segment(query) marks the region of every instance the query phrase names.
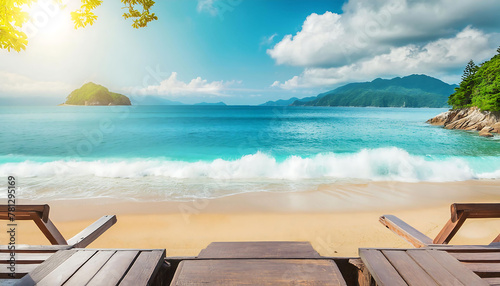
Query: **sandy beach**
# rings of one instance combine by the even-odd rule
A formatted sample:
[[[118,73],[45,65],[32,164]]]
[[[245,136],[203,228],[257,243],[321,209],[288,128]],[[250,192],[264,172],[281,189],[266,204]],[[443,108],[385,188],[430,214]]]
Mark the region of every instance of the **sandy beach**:
[[[309,241],[320,254],[327,256],[357,256],[359,247],[412,247],[408,243],[383,227],[377,220],[381,214],[394,214],[433,238],[450,217],[449,205],[454,202],[500,202],[500,182],[487,180],[472,181],[447,183],[410,183],[380,182],[364,184],[324,185],[307,192],[283,193],[247,193],[214,199],[180,202],[151,202],[103,199],[95,200],[73,200],[42,202],[21,201],[21,203],[49,203],[51,207],[51,218],[66,238],[70,238],[102,215],[115,213],[119,219],[116,224],[92,244],[88,248],[166,248],[168,256],[194,256],[212,241]],[[467,221],[453,241],[454,244],[487,244],[500,233],[500,222],[493,220],[476,220]],[[22,221],[18,229],[18,244],[48,244],[33,222]],[[6,237],[2,231],[0,240],[4,241]]]

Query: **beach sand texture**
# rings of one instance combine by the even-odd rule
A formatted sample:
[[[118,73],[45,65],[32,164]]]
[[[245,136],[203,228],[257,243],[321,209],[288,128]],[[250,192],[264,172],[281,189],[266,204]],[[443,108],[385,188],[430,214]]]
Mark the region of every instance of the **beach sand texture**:
[[[51,207],[51,218],[66,238],[70,238],[102,215],[117,214],[118,222],[87,248],[166,248],[168,256],[195,256],[212,241],[309,241],[320,254],[326,256],[358,256],[358,247],[387,247],[408,248],[413,247],[377,222],[381,214],[396,215],[430,237],[434,237],[450,217],[449,204],[456,202],[500,202],[500,182],[483,180],[448,183],[405,183],[383,182],[355,185],[324,185],[314,191],[290,193],[249,193],[208,200],[177,202],[151,202],[107,200],[82,200],[42,202],[23,201],[22,203],[49,203]],[[500,233],[500,220],[468,220],[453,240],[453,244],[487,244]],[[20,221],[18,228],[17,243],[35,245],[49,244],[32,221]],[[3,231],[0,235],[0,241],[6,241],[7,235]]]

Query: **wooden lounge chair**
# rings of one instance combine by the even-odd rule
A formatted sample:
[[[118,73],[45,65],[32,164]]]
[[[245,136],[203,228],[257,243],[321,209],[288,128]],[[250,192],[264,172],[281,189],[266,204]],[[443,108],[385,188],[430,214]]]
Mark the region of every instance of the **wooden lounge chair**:
[[[475,218],[500,218],[500,203],[472,203],[468,204],[458,203],[451,204],[451,218],[436,237],[432,239],[393,215],[384,215],[379,218],[379,221],[385,226],[397,234],[405,239],[416,247],[425,247],[434,244],[448,244],[453,237],[464,223],[466,219]],[[500,235],[498,235],[491,244],[500,242]]]
[[[3,266],[9,265],[11,256],[12,250],[10,245],[0,245],[0,285],[9,281],[2,279],[21,278],[59,250],[65,250],[75,248],[83,248],[87,246],[91,243],[109,228],[117,222],[116,215],[107,215],[102,217],[98,220],[70,239],[66,240],[49,218],[49,205],[15,205],[15,212],[9,212],[9,206],[5,205],[0,205],[0,220],[10,220],[12,215],[15,214],[15,220],[33,220],[52,245],[15,245],[16,261],[16,270],[14,276],[8,268]]]
[[[116,215],[107,215],[102,217],[98,220],[70,239],[66,240],[57,228],[52,222],[49,217],[50,206],[46,204],[44,205],[17,205],[13,213],[15,216],[15,220],[33,220],[50,242],[52,245],[68,245],[77,248],[83,248],[87,246],[108,229],[117,222]],[[9,206],[5,205],[0,205],[0,220],[10,220]]]

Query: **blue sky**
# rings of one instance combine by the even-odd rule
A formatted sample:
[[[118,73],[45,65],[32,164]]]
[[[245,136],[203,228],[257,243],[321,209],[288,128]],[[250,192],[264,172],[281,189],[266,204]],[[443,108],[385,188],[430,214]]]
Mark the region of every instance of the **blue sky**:
[[[338,1],[260,0],[158,0],[153,9],[159,19],[142,29],[132,29],[130,20],[123,20],[120,1],[104,0],[103,5],[95,11],[99,18],[95,24],[84,29],[74,30],[68,14],[77,8],[78,1],[69,1],[64,9],[59,9],[47,0],[39,0],[40,4],[30,10],[32,16],[27,50],[19,53],[0,50],[0,100],[21,103],[60,103],[74,89],[89,81],[101,84],[112,90],[129,95],[153,95],[186,103],[223,101],[229,104],[259,104],[265,101],[315,95],[350,82],[373,80],[378,77],[388,78],[416,73],[431,75],[449,83],[458,83],[462,70],[469,59],[481,62],[490,58],[500,44],[499,30],[500,20],[496,12],[500,10],[500,2],[493,0],[473,1],[425,0],[360,0]]]

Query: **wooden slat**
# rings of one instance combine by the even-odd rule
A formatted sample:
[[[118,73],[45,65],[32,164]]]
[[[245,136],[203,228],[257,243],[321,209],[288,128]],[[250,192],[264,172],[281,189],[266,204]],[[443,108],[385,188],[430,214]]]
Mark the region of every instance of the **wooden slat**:
[[[89,282],[86,286],[94,286],[117,285],[121,280],[138,254],[138,251],[121,251],[115,253],[104,265],[95,275]]]
[[[434,244],[446,244],[450,241],[460,228],[468,217],[469,213],[465,212],[460,212],[457,218],[454,222],[451,218],[443,228],[433,241]]]
[[[426,272],[403,250],[395,251],[397,250],[392,250],[388,251],[384,250],[382,252],[392,265],[398,272],[408,285],[412,286],[433,286],[438,285],[430,275]]]
[[[62,250],[64,251],[59,251],[54,254],[28,274],[19,281],[18,286],[32,286],[42,279],[56,268],[67,259],[77,252],[75,250]]]
[[[464,265],[447,253],[443,251],[429,250],[428,253],[440,264],[462,283],[465,285],[475,285],[479,286],[484,285],[489,285],[484,281],[478,276],[471,271],[467,269]]]
[[[483,278],[483,280],[487,282],[489,285],[493,285],[498,286],[500,285],[500,278],[496,277],[492,278]]]
[[[500,275],[500,263],[476,263],[464,262],[463,265],[476,273],[480,276],[482,275],[486,275],[486,273],[492,273],[490,274],[497,273],[499,277]]]
[[[15,258],[16,264],[39,264],[43,262],[50,257],[53,253],[16,253]],[[10,253],[0,253],[0,264],[9,264],[10,262],[10,257],[11,259]]]
[[[31,219],[31,214],[36,213],[44,222],[48,221],[49,212],[50,208],[49,205],[46,204],[42,205],[16,205],[14,214],[15,214],[17,220],[24,220]],[[9,211],[8,212],[9,205],[0,205],[0,219],[8,219],[8,215]]]
[[[398,235],[405,239],[409,242],[416,247],[424,247],[432,243],[432,239],[427,236],[406,223],[397,217],[393,215],[384,215],[379,218],[379,220],[382,224]]]
[[[16,269],[14,278],[18,279],[23,277],[28,273],[32,271],[37,267],[40,265],[38,264],[18,264],[17,266],[16,264]],[[8,275],[12,272],[4,265],[0,265],[0,279],[9,279],[14,277]],[[2,285],[1,282],[0,285]]]
[[[60,265],[38,282],[37,281],[37,286],[51,286],[62,285],[83,265],[96,253],[94,252],[82,252],[77,252],[67,259]]]
[[[115,250],[100,250],[85,263],[64,285],[67,286],[73,286],[86,285],[103,266],[115,253]],[[79,252],[84,252],[80,250]]]
[[[360,257],[374,279],[378,285],[392,285],[396,286],[401,285],[403,286],[408,284],[404,281],[401,277],[397,271],[381,252],[377,250],[371,249],[360,249],[359,251]]]
[[[407,250],[406,253],[425,271],[440,285],[446,286],[447,285],[464,285],[431,256],[426,250],[422,250]]]
[[[16,253],[54,253],[60,250],[67,250],[73,247],[66,245],[16,245]],[[0,245],[0,253],[9,253],[12,251],[5,245]]]
[[[496,251],[498,252],[449,252],[450,255],[461,261],[473,262],[476,261],[476,262],[483,261],[496,261],[500,263],[500,251]]]
[[[451,205],[451,218],[452,222],[458,221],[460,212],[464,212],[468,214],[467,217],[470,218],[500,218],[500,203],[472,203],[466,204],[460,203],[456,203]]]
[[[115,215],[107,215],[102,217],[91,225],[86,228],[72,238],[68,240],[68,245],[72,245],[76,248],[81,248],[85,247],[91,243],[108,229],[115,224],[117,220]]]
[[[179,265],[172,281],[170,285],[340,285],[345,286],[346,284],[336,264],[332,260],[316,259],[225,259],[221,260],[194,260],[182,261]]]
[[[166,253],[164,249],[163,251],[142,251],[137,258],[134,263],[125,276],[119,285],[127,286],[148,285],[152,285],[152,282],[159,270],[164,260]]]
[[[256,258],[285,258],[289,259],[298,258],[320,258],[319,252],[315,251],[309,242],[272,241],[266,242],[262,242],[212,242],[207,248],[202,250],[198,256],[198,258],[247,258],[251,259]]]

